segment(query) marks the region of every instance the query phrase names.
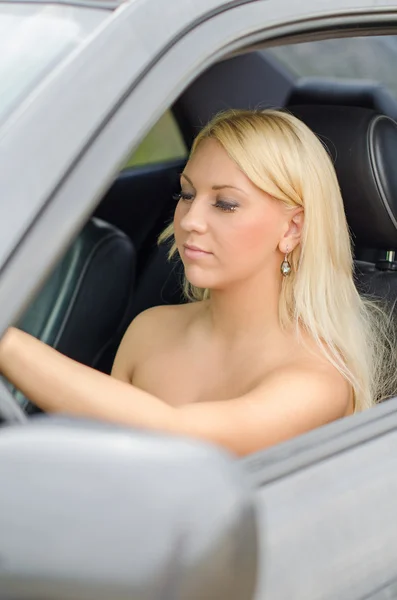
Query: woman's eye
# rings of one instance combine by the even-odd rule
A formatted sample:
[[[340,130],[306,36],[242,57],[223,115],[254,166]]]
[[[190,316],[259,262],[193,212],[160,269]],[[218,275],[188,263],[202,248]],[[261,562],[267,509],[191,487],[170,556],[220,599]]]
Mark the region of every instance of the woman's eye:
[[[218,208],[224,212],[235,212],[239,205],[228,202],[222,200],[218,200],[212,205]]]
[[[173,199],[176,201],[181,201],[179,200],[187,201],[191,201],[194,199],[194,195],[191,193],[189,193],[181,191],[180,193],[173,195]]]

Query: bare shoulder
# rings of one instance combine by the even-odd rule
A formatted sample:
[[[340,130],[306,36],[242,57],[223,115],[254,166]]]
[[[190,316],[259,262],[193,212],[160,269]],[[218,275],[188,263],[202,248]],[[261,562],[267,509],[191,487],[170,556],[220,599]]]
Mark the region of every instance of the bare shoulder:
[[[327,361],[320,358],[318,361],[312,361],[309,365],[307,361],[299,361],[277,368],[262,381],[258,388],[259,395],[266,391],[265,397],[277,398],[278,404],[294,405],[296,413],[312,414],[314,420],[323,424],[349,414],[352,403],[352,392],[351,385],[336,368]]]
[[[284,441],[341,418],[347,414],[350,398],[349,385],[339,373],[315,364],[311,366],[298,363],[276,368],[273,372],[269,373],[252,389],[244,395],[227,400],[188,404],[178,409],[183,417],[182,424],[185,431],[211,440],[223,445],[239,455],[245,455]]]
[[[196,303],[176,305],[163,305],[150,308],[136,316],[127,329],[117,352],[112,371],[112,376],[130,382],[132,377],[132,372],[137,361],[172,343],[184,330],[189,321],[197,311]]]
[[[162,334],[166,334],[171,335],[184,327],[198,311],[200,302],[194,303],[175,305],[163,305],[150,308],[137,315],[130,325],[125,335],[127,338],[133,338],[140,334],[147,334],[149,340],[158,340]],[[156,336],[149,336],[155,332]]]

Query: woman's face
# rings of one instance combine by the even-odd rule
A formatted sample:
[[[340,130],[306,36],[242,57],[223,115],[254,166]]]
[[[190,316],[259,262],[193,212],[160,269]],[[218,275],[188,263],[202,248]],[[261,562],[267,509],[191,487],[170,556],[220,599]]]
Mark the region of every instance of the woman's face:
[[[219,142],[213,139],[206,139],[201,142],[193,156],[188,162],[181,177],[181,195],[175,211],[174,221],[175,241],[185,268],[185,275],[190,283],[201,288],[222,289],[257,275],[261,272],[279,276],[281,257],[279,246],[289,227],[286,209],[282,202],[275,200],[254,185],[229,156]]]

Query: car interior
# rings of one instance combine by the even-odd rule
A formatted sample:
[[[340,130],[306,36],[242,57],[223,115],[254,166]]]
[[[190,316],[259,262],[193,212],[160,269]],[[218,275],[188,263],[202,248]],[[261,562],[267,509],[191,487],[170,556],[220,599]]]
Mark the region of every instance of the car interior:
[[[166,115],[169,126],[153,127],[151,157],[138,149],[118,175],[96,210],[18,323],[20,327],[79,361],[109,373],[117,347],[128,324],[141,311],[159,304],[185,302],[181,290],[182,266],[177,259],[167,261],[167,244],[158,246],[157,237],[171,219],[175,203],[173,196],[178,190],[179,175],[186,161],[190,145],[201,126],[213,115],[226,108],[282,107],[294,113],[320,136],[332,156],[341,188],[354,247],[357,286],[361,292],[386,300],[394,310],[397,297],[397,175],[392,161],[397,147],[397,100],[388,88],[379,82],[362,79],[323,77],[301,77],[291,71],[268,50],[258,50],[230,58],[214,65],[197,78],[180,96]],[[28,413],[35,412],[35,408],[14,389],[13,394]],[[166,147],[170,134],[180,137],[173,156]]]
[[[300,73],[289,67],[284,54],[267,49],[258,49],[220,61],[200,75],[181,95],[157,124],[128,160],[89,219],[16,325],[80,362],[109,374],[115,352],[128,325],[139,312],[156,305],[186,302],[180,290],[183,272],[179,259],[167,260],[167,244],[157,245],[158,236],[172,217],[180,174],[197,131],[216,113],[227,108],[283,107],[302,119],[323,140],[334,162],[343,197],[354,250],[356,284],[360,292],[386,301],[392,315],[397,316],[397,175],[393,162],[397,147],[397,94],[380,81],[351,73],[337,78],[324,67],[324,75]],[[229,477],[219,487],[220,502],[208,503],[208,513],[204,514],[200,497],[186,495],[191,479],[203,493],[217,466],[212,454],[206,454],[197,473],[196,452],[179,440],[163,440],[170,453],[152,452],[142,435],[137,441],[139,468],[131,451],[131,476],[125,483],[125,501],[122,515],[136,519],[136,527],[148,528],[147,498],[161,497],[171,488],[182,494],[182,504],[166,506],[156,526],[165,528],[172,555],[159,548],[155,570],[153,544],[145,544],[136,566],[120,561],[125,573],[134,573],[145,597],[155,597],[161,585],[172,598],[201,598],[201,582],[208,578],[213,591],[206,598],[252,598],[253,580],[252,565],[258,553],[267,564],[260,574],[256,599],[277,598],[285,600],[385,598],[395,584],[395,537],[391,523],[395,522],[394,500],[384,508],[383,498],[393,498],[397,483],[381,471],[390,456],[388,444],[396,428],[397,412],[388,401],[379,408],[379,429],[387,419],[391,432],[372,454],[367,414],[360,414],[362,431],[355,437],[357,448],[364,439],[367,444],[360,454],[345,456],[354,422],[332,423],[325,434],[317,429],[298,440],[241,461],[257,493],[251,507],[241,490],[247,481],[233,472],[235,462],[225,465]],[[78,521],[89,538],[98,535],[96,516],[104,513],[113,500],[111,491],[116,477],[111,460],[120,449],[111,429],[104,426],[77,432],[70,443],[68,423],[60,422],[57,460],[43,462],[38,482],[55,481],[45,507],[37,506],[33,521],[22,513],[19,530],[38,530],[37,523],[47,521],[56,530],[57,513],[51,511],[65,492],[62,481],[57,477],[58,459],[77,473],[77,496],[71,512],[64,515],[64,539],[70,539],[68,528]],[[180,574],[173,562],[182,542],[187,544],[189,568],[200,574],[178,591],[167,587],[169,572]],[[356,481],[353,495],[350,481],[339,477],[340,465],[348,459],[358,473],[365,463],[366,476]],[[239,589],[224,588],[219,568],[231,572],[245,568]],[[10,470],[6,498],[12,511],[12,488],[24,485],[24,472],[19,478]],[[30,433],[34,453],[47,426],[39,418]],[[121,560],[135,550],[130,538],[114,541]],[[113,547],[105,549],[90,574],[112,564]],[[14,397],[29,415],[39,411],[21,393],[11,387]],[[357,538],[342,529],[349,522],[362,535],[362,553],[355,555]],[[327,505],[327,490],[332,487],[333,519],[324,519],[320,509]],[[182,522],[186,530],[179,532],[181,510],[206,523],[201,533],[193,519]],[[89,446],[94,468],[78,462],[78,451]],[[289,499],[304,507],[308,517],[296,522]],[[90,519],[77,511],[97,493]],[[357,497],[368,510],[373,519],[358,520]],[[378,559],[375,532],[384,531],[382,559]],[[253,509],[260,534],[259,547],[250,521]],[[171,467],[175,458],[182,461],[184,480]],[[109,496],[101,497],[100,478],[108,482]],[[370,590],[379,590],[368,596],[367,577],[373,576]],[[130,510],[137,496],[141,513]],[[64,570],[62,582],[76,575]],[[240,552],[243,541],[251,562]],[[172,136],[179,138],[173,150],[169,143]],[[125,597],[124,589],[107,597]],[[316,446],[316,461],[311,458],[310,449]],[[78,549],[76,556],[84,556],[85,545]],[[112,519],[104,532],[111,536]],[[31,546],[29,557],[35,557],[36,548]],[[224,511],[225,502],[235,510]],[[6,517],[0,530],[7,531]],[[319,46],[311,42],[315,56]],[[384,581],[390,586],[382,593]],[[95,597],[102,598],[99,587]]]

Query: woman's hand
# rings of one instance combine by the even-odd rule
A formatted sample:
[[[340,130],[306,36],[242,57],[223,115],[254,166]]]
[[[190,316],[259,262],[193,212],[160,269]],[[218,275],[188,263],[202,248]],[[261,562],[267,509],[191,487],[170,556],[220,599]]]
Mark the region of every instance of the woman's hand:
[[[13,340],[13,336],[15,335],[16,329],[12,327],[8,329],[0,340],[0,375],[3,374],[4,367],[2,366],[7,362],[7,357],[10,351],[10,346]]]

